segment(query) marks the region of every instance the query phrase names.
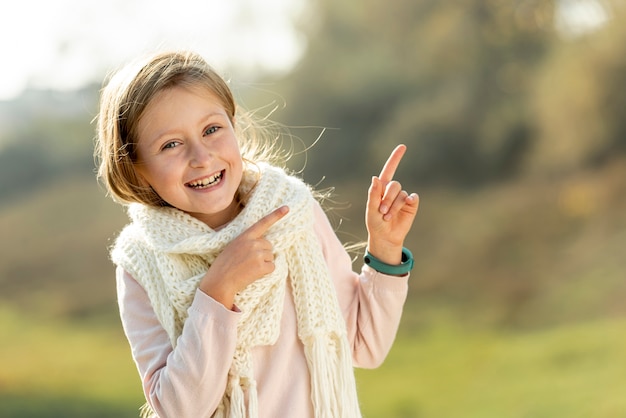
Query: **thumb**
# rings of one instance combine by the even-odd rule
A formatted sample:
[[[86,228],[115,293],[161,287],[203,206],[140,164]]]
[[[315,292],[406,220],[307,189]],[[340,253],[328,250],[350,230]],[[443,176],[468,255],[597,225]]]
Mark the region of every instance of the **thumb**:
[[[244,233],[252,238],[260,238],[277,222],[286,215],[289,211],[289,207],[285,205],[276,209],[269,214],[265,216],[258,221],[245,231]]]

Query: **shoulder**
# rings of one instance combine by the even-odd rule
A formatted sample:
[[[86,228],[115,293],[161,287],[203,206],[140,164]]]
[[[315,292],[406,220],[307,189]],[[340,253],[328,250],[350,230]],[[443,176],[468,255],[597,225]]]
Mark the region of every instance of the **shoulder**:
[[[330,240],[336,240],[336,230],[332,225],[327,213],[324,209],[321,203],[317,199],[312,199],[310,205],[310,209],[313,215],[313,221],[314,229],[319,240],[324,245]]]
[[[264,183],[268,187],[276,189],[301,190],[310,191],[310,186],[299,176],[295,173],[285,168],[265,163],[257,163],[258,174],[261,179],[261,183]]]
[[[148,253],[148,246],[145,237],[140,228],[136,224],[131,222],[122,229],[110,250],[110,257],[114,264],[121,266],[126,266],[129,259],[133,259],[140,253]]]

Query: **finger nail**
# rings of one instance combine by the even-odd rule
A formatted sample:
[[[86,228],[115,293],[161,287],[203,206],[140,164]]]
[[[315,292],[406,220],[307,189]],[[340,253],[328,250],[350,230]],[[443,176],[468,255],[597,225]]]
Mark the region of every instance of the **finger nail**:
[[[383,214],[387,214],[387,213],[389,209],[387,206],[387,205],[382,204],[379,208],[379,211]]]

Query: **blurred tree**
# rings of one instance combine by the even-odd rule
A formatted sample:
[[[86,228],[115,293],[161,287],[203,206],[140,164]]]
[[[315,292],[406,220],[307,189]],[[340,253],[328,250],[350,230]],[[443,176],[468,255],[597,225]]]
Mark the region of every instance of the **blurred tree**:
[[[93,178],[94,174],[93,148],[94,127],[90,124],[91,117],[86,108],[85,97],[94,98],[97,91],[92,86],[78,92],[54,95],[47,91],[37,92],[32,91],[13,102],[9,109],[0,109],[0,113],[9,115],[10,123],[3,127],[0,155],[0,202],[4,204],[19,196],[32,193],[60,178],[66,176],[80,175]]]
[[[51,165],[46,156],[34,142],[29,142],[28,144],[15,142],[6,146],[0,154],[0,195],[2,202],[6,202],[13,197],[30,191],[34,188],[44,183],[48,177],[52,169]]]
[[[309,52],[292,75],[286,80],[287,124],[318,124],[340,130],[328,132],[311,157],[309,168],[325,174],[338,174],[346,160],[356,164],[354,175],[371,174],[366,161],[374,155],[386,155],[395,143],[402,142],[409,144],[409,164],[402,169],[416,181],[433,183],[472,184],[514,172],[530,142],[533,127],[528,118],[527,106],[529,79],[546,52],[552,33],[550,24],[552,10],[549,3],[528,0],[508,1],[503,0],[442,2],[427,0],[336,2],[319,0],[316,4],[321,17],[311,31]]]
[[[560,44],[544,65],[536,81],[532,110],[537,126],[537,141],[529,160],[530,169],[539,173],[570,173],[584,167],[592,166],[605,162],[615,154],[626,152],[626,122],[622,114],[626,108],[626,58],[623,52],[626,47],[626,29],[622,23],[626,15],[624,8],[613,8],[613,18],[601,29]]]

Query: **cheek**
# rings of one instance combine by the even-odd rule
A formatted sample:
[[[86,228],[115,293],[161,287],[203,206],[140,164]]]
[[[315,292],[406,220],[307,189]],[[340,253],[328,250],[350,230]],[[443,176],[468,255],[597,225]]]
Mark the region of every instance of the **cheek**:
[[[241,160],[242,160],[242,154],[240,145],[239,140],[234,134],[233,137],[233,146],[232,144],[233,149],[233,153],[236,154],[238,159]]]
[[[238,148],[237,150],[233,155],[233,160],[237,170],[241,173],[243,172],[244,162],[241,154]]]
[[[164,167],[158,164],[143,163],[135,165],[135,171],[137,178],[137,180],[142,187],[152,188],[156,190],[162,189],[168,180],[168,171],[171,175],[171,170],[164,170]]]
[[[135,177],[137,184],[143,187],[149,187],[150,185],[146,177],[145,167],[141,167],[136,162],[133,166],[133,170],[135,175]]]
[[[146,178],[142,175],[138,173],[136,178],[137,180],[137,184],[142,187],[144,188],[148,188],[152,186],[151,185]]]

